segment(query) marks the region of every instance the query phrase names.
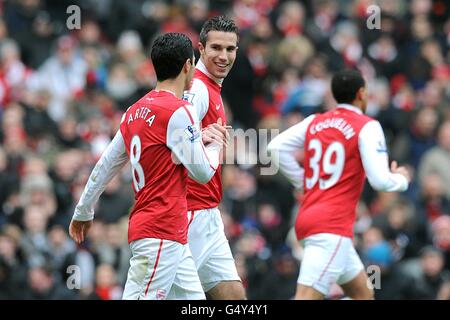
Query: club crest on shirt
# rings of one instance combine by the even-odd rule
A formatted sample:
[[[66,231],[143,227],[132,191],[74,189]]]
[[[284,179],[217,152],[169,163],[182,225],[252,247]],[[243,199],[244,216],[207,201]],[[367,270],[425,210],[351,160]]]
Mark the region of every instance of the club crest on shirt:
[[[162,289],[157,289],[156,292],[156,300],[164,300],[166,297],[166,290]]]
[[[387,148],[384,142],[382,141],[378,141],[378,143],[377,152],[382,153],[387,153]]]
[[[191,125],[187,127],[184,132],[188,137],[191,142],[193,142],[199,138],[200,137],[200,133],[194,125]]]
[[[193,103],[193,99],[195,95],[194,93],[185,92],[183,95],[183,100],[184,100],[190,103],[191,104]]]

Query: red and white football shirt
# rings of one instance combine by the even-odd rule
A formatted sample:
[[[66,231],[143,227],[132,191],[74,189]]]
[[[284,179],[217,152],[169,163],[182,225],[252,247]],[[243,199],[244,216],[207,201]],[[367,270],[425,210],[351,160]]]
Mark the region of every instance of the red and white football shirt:
[[[209,75],[203,63],[200,59],[197,64],[192,85],[189,91],[184,94],[184,99],[191,103],[196,109],[198,115],[201,122],[201,127],[205,128],[209,125],[217,122],[220,117],[222,120],[222,124],[226,124],[226,117],[221,96],[221,85],[212,79]],[[188,193],[187,195],[188,209],[190,211],[214,208],[218,206],[222,198],[222,188],[221,165],[219,167],[212,179],[206,185],[202,185],[192,179],[188,179]]]
[[[366,116],[344,108],[337,108],[332,111],[317,115],[310,123],[306,132],[304,150],[304,188],[305,192],[296,223],[296,229],[298,236],[302,238],[312,234],[321,233],[330,233],[351,237],[355,218],[355,209],[364,184],[365,175],[359,152],[358,139],[359,133],[363,126],[372,119]]]

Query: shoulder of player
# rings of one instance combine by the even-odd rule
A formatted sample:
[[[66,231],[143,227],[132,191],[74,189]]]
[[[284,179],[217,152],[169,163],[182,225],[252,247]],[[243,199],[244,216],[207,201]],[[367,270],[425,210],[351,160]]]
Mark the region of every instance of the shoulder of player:
[[[172,95],[163,97],[159,98],[155,98],[152,102],[153,102],[151,108],[153,107],[154,109],[158,108],[160,112],[169,114],[169,115],[174,113],[176,111],[181,107],[187,104],[188,104],[188,102]]]
[[[199,108],[203,109],[208,107],[209,103],[210,95],[209,90],[206,83],[200,79],[194,78],[190,89],[184,93],[183,99],[193,105]]]
[[[374,121],[378,122],[377,121],[377,120],[363,113],[358,113],[354,112],[349,114],[351,114],[351,116],[349,119],[352,123],[357,124],[362,128],[363,127],[368,123]]]
[[[177,108],[176,108],[171,112],[170,117],[171,119],[175,117],[175,118],[180,119],[179,116],[182,116],[183,118],[187,116],[188,119],[191,124],[194,124],[197,117],[195,110],[195,108],[189,103],[183,100],[182,103],[179,104]]]
[[[381,125],[378,120],[375,119],[367,115],[363,114],[359,116],[359,118],[361,129],[361,130],[368,125],[371,127],[373,126],[377,126],[381,127]]]
[[[146,94],[132,105],[125,111],[124,116],[127,114],[133,114],[141,109],[148,108],[150,114],[154,114],[161,118],[169,118],[179,109],[183,106],[190,104],[186,101],[178,98],[171,95],[160,97],[153,97]]]
[[[378,120],[372,118],[368,116],[365,116],[362,120],[361,125],[358,136],[359,140],[370,140],[379,138],[381,135],[385,135],[382,127]]]
[[[191,88],[186,92],[197,95],[208,96],[209,92],[209,90],[208,83],[199,78],[194,78],[192,82],[192,84]]]
[[[371,117],[371,116],[364,114],[359,115],[361,116],[363,120],[367,122],[372,121],[377,121],[376,119]]]
[[[150,105],[155,104],[160,104],[159,101],[163,101],[164,97],[155,97],[151,94],[154,92],[153,90],[144,95],[136,101],[130,106],[126,109],[125,113],[130,112],[134,112],[134,110],[144,107],[146,107],[150,108]]]

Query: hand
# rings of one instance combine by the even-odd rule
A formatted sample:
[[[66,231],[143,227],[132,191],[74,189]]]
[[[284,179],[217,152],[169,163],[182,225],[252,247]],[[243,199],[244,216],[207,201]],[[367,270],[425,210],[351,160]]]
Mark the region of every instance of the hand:
[[[69,227],[69,234],[72,239],[77,243],[79,244],[83,241],[84,241],[85,237],[87,234],[93,223],[93,221],[92,220],[86,221],[82,221],[72,220]]]
[[[231,126],[222,125],[222,120],[223,119],[219,118],[217,123],[210,124],[210,125],[202,130],[202,140],[205,145],[207,145],[214,142],[220,145],[221,146],[228,146],[229,141],[230,137],[228,130],[232,128]]]
[[[392,161],[391,166],[391,172],[394,173],[400,174],[404,176],[407,179],[408,183],[411,181],[411,178],[409,173],[406,167],[402,166],[398,167],[398,165],[396,161]]]

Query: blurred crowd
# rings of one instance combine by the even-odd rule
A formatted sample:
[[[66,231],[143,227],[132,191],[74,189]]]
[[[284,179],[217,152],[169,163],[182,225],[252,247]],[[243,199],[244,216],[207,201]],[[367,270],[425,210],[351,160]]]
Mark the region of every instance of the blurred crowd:
[[[450,4],[444,0],[289,0],[102,0],[2,0],[0,7],[0,299],[120,299],[126,278],[130,255],[127,239],[127,218],[134,200],[131,185],[131,171],[128,166],[109,184],[98,203],[94,225],[86,242],[78,246],[67,236],[68,224],[90,172],[118,128],[122,113],[136,100],[155,86],[156,78],[149,56],[149,48],[156,34],[173,31],[184,32],[196,43],[203,22],[211,16],[225,14],[235,19],[241,33],[237,58],[233,69],[223,84],[223,97],[228,113],[228,121],[236,128],[285,129],[312,113],[325,111],[336,106],[328,87],[332,72],[347,67],[361,70],[368,82],[369,96],[368,114],[382,122],[391,158],[407,165],[414,176],[409,190],[403,194],[374,192],[367,184],[357,210],[354,243],[370,274],[380,277],[374,295],[380,299],[450,299]],[[261,175],[261,165],[241,164],[223,165],[224,198],[221,207],[226,232],[249,299],[292,299],[303,251],[291,228],[302,197],[279,175]],[[366,10],[373,3],[381,8],[380,29],[368,29],[366,22],[370,15]],[[81,28],[70,30],[66,23],[71,14],[65,10],[75,3],[81,10]],[[343,295],[336,285],[328,298],[335,299]],[[74,274],[80,290],[69,290]],[[254,158],[261,150],[243,149]]]

